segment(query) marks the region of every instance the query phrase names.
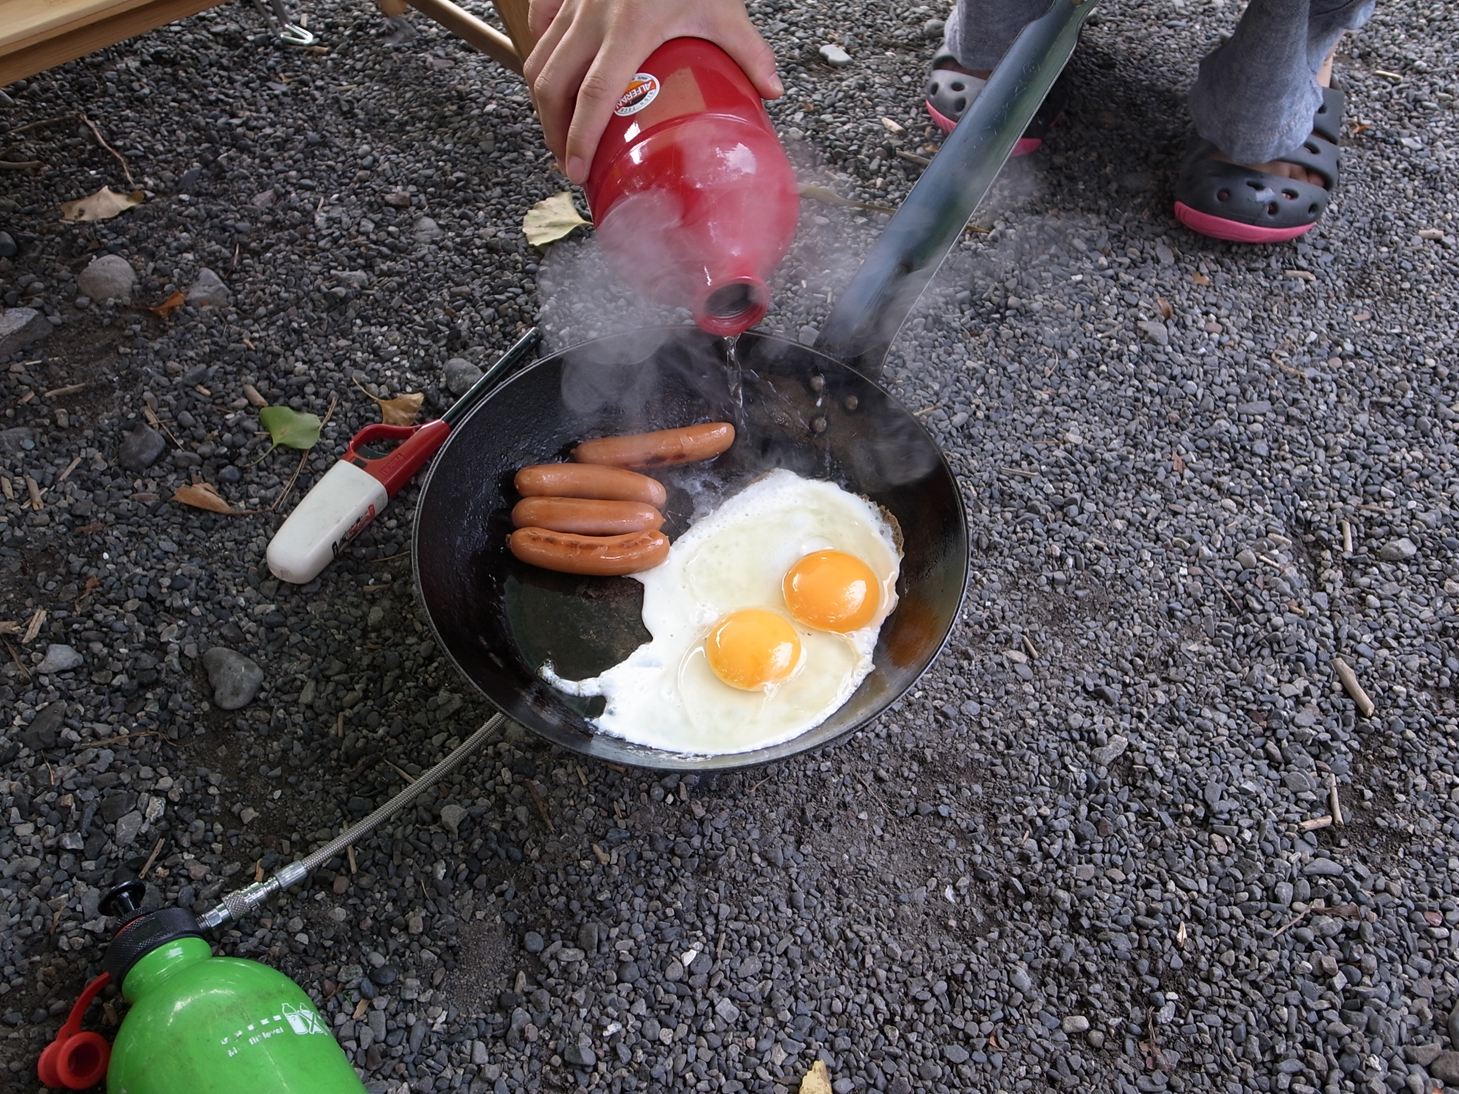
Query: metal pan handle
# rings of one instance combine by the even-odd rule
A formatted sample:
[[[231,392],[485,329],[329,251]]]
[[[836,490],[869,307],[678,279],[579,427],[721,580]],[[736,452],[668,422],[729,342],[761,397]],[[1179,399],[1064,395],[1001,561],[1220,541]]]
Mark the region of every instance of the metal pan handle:
[[[888,349],[909,312],[962,232],[1071,56],[1081,28],[1098,0],[1054,0],[1047,13],[1025,27],[871,248],[864,263],[835,304],[814,348],[841,360],[872,380],[880,376]]]

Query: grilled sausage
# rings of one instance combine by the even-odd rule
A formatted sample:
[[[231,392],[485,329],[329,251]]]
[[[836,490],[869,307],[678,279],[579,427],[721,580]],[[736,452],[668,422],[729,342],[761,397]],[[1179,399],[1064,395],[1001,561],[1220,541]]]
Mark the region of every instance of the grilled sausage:
[[[652,506],[639,502],[561,497],[527,497],[516,503],[511,515],[515,528],[538,527],[554,531],[590,535],[615,535],[646,530],[655,531],[661,527],[664,519],[662,513]]]
[[[635,573],[655,567],[666,558],[669,550],[669,540],[659,531],[643,531],[614,536],[587,536],[530,527],[517,530],[509,536],[508,545],[513,555],[522,562],[557,572],[599,576],[614,576]]]
[[[734,442],[735,432],[732,423],[714,422],[641,434],[598,438],[582,442],[572,452],[573,459],[580,463],[638,468],[669,466],[711,459],[727,450]]]
[[[667,491],[661,483],[649,477],[622,468],[579,464],[541,464],[522,468],[515,476],[515,488],[524,497],[566,497],[640,502],[661,509],[667,501]]]

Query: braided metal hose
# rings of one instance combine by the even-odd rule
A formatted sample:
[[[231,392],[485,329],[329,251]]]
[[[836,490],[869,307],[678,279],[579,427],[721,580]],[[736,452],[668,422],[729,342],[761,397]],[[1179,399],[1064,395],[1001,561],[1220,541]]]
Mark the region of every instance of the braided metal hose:
[[[205,929],[212,929],[239,919],[277,893],[302,881],[321,865],[368,834],[454,770],[478,747],[497,732],[505,722],[505,716],[499,713],[494,715],[446,757],[384,804],[324,845],[303,858],[283,867],[270,877],[223,896],[219,904],[197,918],[198,925]]]

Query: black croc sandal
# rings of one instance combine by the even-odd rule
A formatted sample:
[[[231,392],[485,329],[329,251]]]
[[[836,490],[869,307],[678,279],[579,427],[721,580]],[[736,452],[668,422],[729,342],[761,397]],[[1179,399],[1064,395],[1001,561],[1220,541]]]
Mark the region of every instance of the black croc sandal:
[[[1190,145],[1176,186],[1174,212],[1180,222],[1197,233],[1221,240],[1245,243],[1280,243],[1294,239],[1311,229],[1321,217],[1338,185],[1340,159],[1339,145],[1344,111],[1344,93],[1336,88],[1324,88],[1322,103],[1315,115],[1311,134],[1296,151],[1279,158],[1303,167],[1325,179],[1323,186],[1257,171],[1216,158],[1220,153],[1211,142],[1196,137]]]
[[[961,63],[948,49],[941,49],[934,57],[925,95],[926,108],[933,121],[945,132],[950,132],[987,81],[961,71],[955,66]],[[1062,112],[1068,100],[1068,84],[1065,76],[1061,75],[1014,149],[1013,156],[1023,156],[1036,152]]]

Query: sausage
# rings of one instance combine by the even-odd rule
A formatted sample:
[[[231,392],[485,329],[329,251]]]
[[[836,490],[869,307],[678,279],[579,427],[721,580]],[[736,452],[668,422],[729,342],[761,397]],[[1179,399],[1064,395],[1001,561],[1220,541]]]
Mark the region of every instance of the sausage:
[[[598,438],[582,442],[571,453],[575,461],[588,464],[643,468],[670,466],[711,459],[725,451],[732,445],[735,437],[734,425],[726,422],[712,422],[640,434]]]
[[[522,468],[515,476],[515,488],[524,497],[568,497],[641,502],[662,510],[667,500],[667,489],[655,479],[622,468],[565,463],[536,465]]]
[[[660,510],[641,502],[536,496],[524,498],[514,506],[511,516],[515,528],[537,527],[555,531],[591,535],[615,535],[646,530],[655,531],[661,528],[664,519]]]
[[[587,536],[530,527],[518,529],[509,536],[508,545],[513,555],[522,562],[557,572],[599,576],[615,576],[635,573],[655,567],[666,558],[669,550],[669,539],[660,531],[643,531],[613,536]]]

